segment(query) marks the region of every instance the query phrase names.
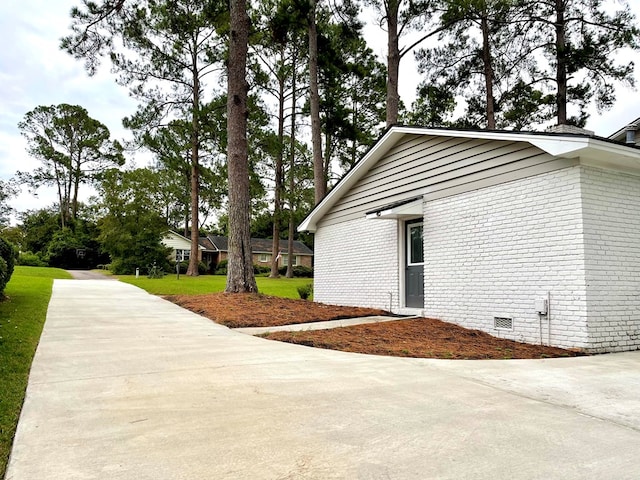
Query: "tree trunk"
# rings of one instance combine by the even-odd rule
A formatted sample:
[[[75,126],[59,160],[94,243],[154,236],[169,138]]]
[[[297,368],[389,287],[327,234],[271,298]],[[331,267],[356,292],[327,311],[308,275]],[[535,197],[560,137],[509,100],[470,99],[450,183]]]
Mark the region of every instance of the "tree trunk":
[[[398,31],[398,18],[399,4],[402,0],[385,0],[388,37],[387,74],[386,114],[386,126],[389,127],[398,123],[399,107],[399,97],[398,88],[400,59]]]
[[[288,239],[288,253],[287,260],[288,258],[286,276],[288,278],[293,278],[293,259],[296,257],[293,253],[293,244],[295,232],[294,213],[294,206],[292,201],[290,204],[289,218]]]
[[[79,161],[75,161],[76,165],[73,172],[73,195],[72,206],[71,217],[74,221],[77,220],[78,204],[78,194],[80,182],[81,170],[81,166]],[[78,157],[81,157],[82,151],[78,152]]]
[[[279,77],[278,108],[278,151],[276,157],[275,174],[273,228],[271,267],[270,278],[279,278],[278,263],[278,256],[280,249],[280,222],[282,214],[282,183],[283,178],[284,130],[284,101],[285,103],[284,93],[285,85],[284,76]],[[281,51],[281,62],[284,63],[284,48]]]
[[[310,78],[309,85],[312,145],[314,172],[315,202],[317,205],[326,195],[327,186],[324,171],[324,163],[322,154],[321,135],[320,112],[320,104],[318,82],[318,55],[317,32],[315,16],[316,6],[316,0],[309,0],[310,4],[308,33],[309,39],[309,74]]]
[[[191,138],[191,226],[191,239],[189,264],[187,270],[186,275],[191,276],[198,276],[199,252],[199,123],[200,89],[199,79],[197,65],[197,57],[194,57],[192,66],[193,86],[192,113]]]
[[[230,0],[230,34],[228,74],[227,123],[228,145],[227,157],[228,165],[229,212],[229,230],[227,282],[225,291],[229,293],[250,292],[258,292],[254,276],[250,238],[250,201],[247,133],[247,120],[248,112],[247,103],[248,85],[246,79],[246,73],[249,27],[249,19],[246,9],[246,0]]]
[[[63,173],[65,176],[64,213],[66,225],[70,227],[71,215],[71,195],[73,180],[73,170],[72,161],[70,158],[69,163],[68,170],[66,174]],[[72,155],[72,153],[69,154]]]
[[[287,266],[286,277],[293,278],[293,273],[291,265],[291,259],[294,231],[295,180],[295,155],[296,133],[296,104],[297,100],[296,89],[296,82],[297,78],[295,69],[294,68],[292,79],[292,96],[291,119],[290,149],[289,168],[289,217]]]
[[[184,202],[182,204],[184,208],[184,228],[183,232],[184,232],[183,236],[188,238],[189,234],[189,229],[190,207],[190,203]],[[182,172],[185,176],[185,181],[184,186],[188,185],[189,190],[190,189],[191,181],[191,172],[185,170]]]
[[[60,216],[61,228],[64,229],[66,225],[66,220],[64,208],[64,193],[63,187],[64,187],[61,183],[61,174],[56,164],[54,162],[54,170],[58,196],[59,202],[59,208]]]
[[[556,73],[557,93],[556,99],[557,113],[557,121],[558,125],[562,125],[567,124],[567,56],[565,32],[566,25],[564,15],[565,11],[564,0],[556,0],[556,21],[555,25],[556,35],[556,53],[557,69]]]
[[[487,129],[491,130],[495,130],[496,126],[495,119],[493,85],[494,80],[493,75],[492,59],[489,41],[489,28],[487,12],[485,8],[485,11],[481,13],[482,47],[482,56],[484,71],[486,95],[486,103]]]

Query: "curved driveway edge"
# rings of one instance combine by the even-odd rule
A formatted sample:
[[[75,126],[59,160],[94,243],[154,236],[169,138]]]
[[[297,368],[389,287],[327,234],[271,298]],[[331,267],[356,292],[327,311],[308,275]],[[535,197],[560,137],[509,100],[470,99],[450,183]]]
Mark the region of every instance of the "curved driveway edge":
[[[33,364],[28,389],[7,473],[7,480],[60,479],[453,479],[637,479],[640,471],[640,352],[566,359],[499,361],[450,361],[379,357],[322,350],[265,340],[232,331],[130,285],[108,280],[56,280],[44,330]]]

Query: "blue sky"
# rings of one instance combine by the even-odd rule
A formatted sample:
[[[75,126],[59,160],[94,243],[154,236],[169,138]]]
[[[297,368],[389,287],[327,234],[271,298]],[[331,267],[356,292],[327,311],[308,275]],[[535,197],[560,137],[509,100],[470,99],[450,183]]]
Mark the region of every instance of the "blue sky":
[[[69,13],[72,6],[80,4],[80,0],[3,0],[0,4],[0,32],[3,47],[0,51],[0,95],[2,107],[0,111],[0,178],[7,179],[13,176],[17,170],[31,170],[39,164],[24,151],[26,144],[16,126],[25,113],[40,105],[53,105],[61,103],[78,104],[87,109],[90,115],[107,125],[115,138],[124,138],[129,136],[121,126],[121,119],[135,110],[136,104],[128,95],[126,88],[117,86],[107,64],[93,77],[88,77],[81,62],[75,60],[58,48],[60,38],[68,33]],[[613,109],[600,115],[594,111],[586,127],[602,136],[607,136],[640,116],[640,93],[622,88],[618,91],[618,101]],[[401,94],[404,103],[410,106],[418,80],[411,58],[403,60],[401,74],[402,81]],[[41,208],[50,205],[55,199],[50,191],[43,191],[37,198],[25,191],[11,203],[18,210]],[[375,25],[366,29],[368,40],[378,42],[370,46],[383,60],[385,53],[385,35]],[[636,16],[640,18],[640,1],[631,0]],[[628,53],[619,57],[630,62],[632,54]],[[640,64],[640,54],[634,53],[635,62]]]

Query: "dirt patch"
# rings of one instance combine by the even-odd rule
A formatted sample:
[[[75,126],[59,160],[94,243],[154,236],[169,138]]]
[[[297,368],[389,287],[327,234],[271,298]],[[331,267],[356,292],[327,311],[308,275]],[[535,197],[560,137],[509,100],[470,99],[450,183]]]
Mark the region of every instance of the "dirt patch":
[[[401,320],[323,330],[292,332],[276,332],[262,336],[269,339],[322,348],[369,354],[409,357],[453,359],[528,359],[576,356],[582,353],[558,348],[526,344],[498,338],[477,330],[471,330],[438,320],[421,318]],[[364,308],[332,306],[313,302],[250,294],[235,294],[215,293],[206,295],[165,297],[170,301],[231,328],[277,326],[376,315],[385,315],[384,311]]]

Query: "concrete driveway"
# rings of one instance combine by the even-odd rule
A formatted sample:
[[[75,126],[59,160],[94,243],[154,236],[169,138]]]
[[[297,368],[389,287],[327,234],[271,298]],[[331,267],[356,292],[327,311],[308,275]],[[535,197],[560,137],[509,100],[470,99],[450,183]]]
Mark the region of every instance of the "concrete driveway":
[[[229,330],[125,283],[103,280],[56,280],[42,339],[37,352],[7,475],[8,480],[61,479],[473,479],[640,479],[640,352],[579,358],[526,361],[454,361],[389,358],[329,351],[269,341]]]

